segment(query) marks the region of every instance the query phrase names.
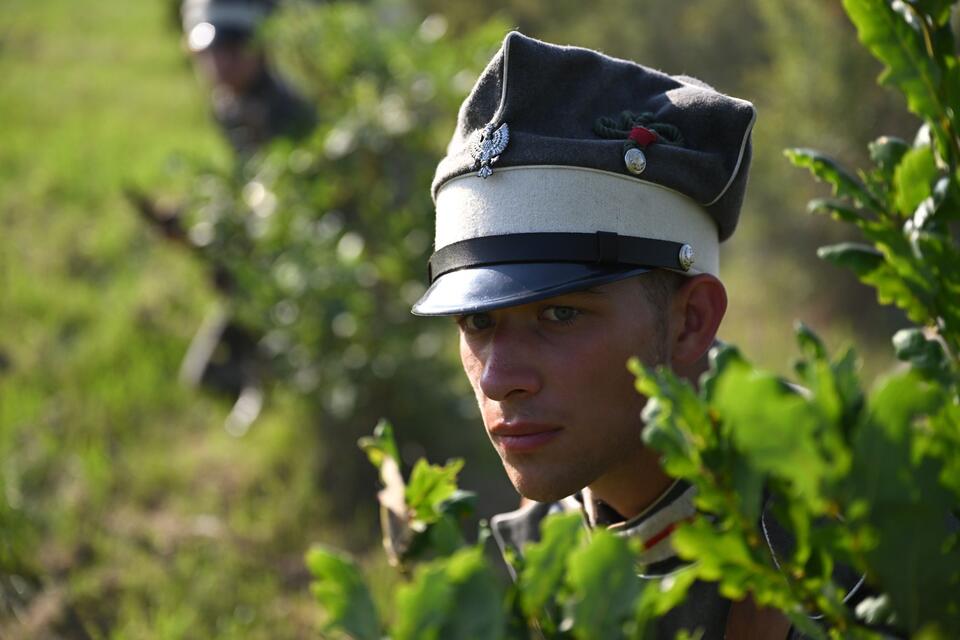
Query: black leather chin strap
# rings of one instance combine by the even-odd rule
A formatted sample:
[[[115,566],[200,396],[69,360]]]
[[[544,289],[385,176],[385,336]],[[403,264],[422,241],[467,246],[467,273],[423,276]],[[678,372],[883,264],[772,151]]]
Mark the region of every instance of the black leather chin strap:
[[[683,243],[670,241],[621,235],[610,232],[599,231],[595,233],[525,233],[480,237],[452,243],[436,251],[429,260],[429,277],[431,283],[443,274],[463,268],[509,263],[535,263],[566,262],[613,266],[657,267],[685,271],[680,255]]]

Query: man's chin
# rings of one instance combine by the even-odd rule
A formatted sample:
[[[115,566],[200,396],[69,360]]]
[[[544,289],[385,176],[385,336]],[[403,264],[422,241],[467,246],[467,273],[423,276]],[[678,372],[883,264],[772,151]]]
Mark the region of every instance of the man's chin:
[[[569,477],[561,478],[552,478],[537,474],[532,474],[515,468],[505,467],[509,478],[518,493],[525,498],[538,502],[552,502],[561,500],[579,491],[584,485],[575,482],[571,482]]]

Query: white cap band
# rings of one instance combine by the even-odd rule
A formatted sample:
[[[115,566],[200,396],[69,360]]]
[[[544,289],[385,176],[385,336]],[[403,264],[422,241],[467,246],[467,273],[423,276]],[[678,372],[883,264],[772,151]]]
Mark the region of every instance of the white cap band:
[[[436,251],[456,242],[480,237],[524,233],[594,233],[604,231],[626,236],[672,241],[692,245],[696,260],[687,274],[709,273],[719,277],[719,239],[716,225],[704,209],[688,197],[656,184],[617,174],[588,168],[559,166],[520,166],[498,168],[488,179],[481,179],[474,173],[460,176],[443,183],[436,195]]]

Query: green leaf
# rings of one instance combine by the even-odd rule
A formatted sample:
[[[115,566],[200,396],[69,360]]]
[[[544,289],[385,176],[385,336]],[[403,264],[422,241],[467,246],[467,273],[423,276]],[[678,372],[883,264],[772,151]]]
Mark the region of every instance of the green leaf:
[[[835,196],[850,198],[860,206],[868,208],[878,212],[883,210],[882,203],[854,176],[829,157],[815,150],[798,148],[785,150],[785,154],[792,163],[798,167],[807,168],[817,180],[823,181],[831,185]]]
[[[697,571],[691,567],[687,567],[661,579],[657,589],[643,589],[638,607],[641,610],[638,617],[660,617],[684,601],[690,588],[694,585],[699,578]]]
[[[870,157],[880,172],[888,181],[892,180],[894,171],[901,161],[904,155],[911,147],[906,141],[900,138],[892,136],[881,136],[868,145]]]
[[[910,149],[910,145],[902,139],[889,136],[882,136],[868,145],[870,156],[875,166],[870,170],[860,172],[859,174],[871,192],[875,194],[882,202],[886,211],[893,211],[895,207],[891,197],[894,173],[906,152]]]
[[[842,422],[846,434],[858,418],[865,401],[859,375],[860,363],[855,352],[852,348],[844,352],[842,356],[834,361],[831,366],[835,387],[842,404]]]
[[[906,280],[889,262],[885,262],[876,269],[861,276],[860,280],[876,289],[878,301],[882,304],[893,304],[905,311],[910,319],[917,324],[927,324],[930,319],[930,314],[925,303],[926,292],[916,280]]]
[[[816,361],[825,361],[827,357],[827,352],[826,347],[821,338],[808,326],[802,322],[797,322],[795,326],[795,336],[799,347],[808,357]]]
[[[732,469],[731,476],[732,486],[739,503],[739,508],[745,519],[753,523],[758,521],[762,510],[763,494],[767,484],[767,476],[755,467],[748,458],[737,455],[737,452],[729,452]]]
[[[905,96],[909,110],[922,118],[939,121],[945,112],[939,94],[942,72],[933,59],[929,57],[919,28],[915,28],[885,0],[844,0],[843,5],[858,31],[859,39],[886,67],[879,79],[880,83],[897,87]]]
[[[443,560],[418,567],[414,579],[411,583],[400,586],[396,593],[395,606],[396,618],[393,627],[393,637],[397,640],[441,640],[440,630],[457,604],[454,597],[455,589],[449,579]]]
[[[861,277],[874,271],[882,265],[884,261],[883,254],[871,246],[859,243],[845,242],[819,248],[816,253],[818,257],[838,266],[850,269],[857,275]]]
[[[921,146],[910,150],[905,154],[894,172],[893,184],[895,192],[895,204],[898,211],[904,216],[910,216],[924,200],[931,196],[933,185],[938,173],[933,151],[930,146]]]
[[[811,213],[830,214],[836,219],[846,222],[859,225],[863,222],[867,220],[862,211],[844,201],[830,198],[819,198],[808,201],[807,210]]]
[[[481,546],[466,549],[452,556],[445,566],[448,579],[455,586],[454,607],[441,630],[439,637],[445,639],[496,640],[503,637],[505,633],[506,618],[503,610],[504,596],[503,590],[486,559]]]
[[[808,359],[801,360],[796,367],[801,383],[807,387],[799,393],[819,412],[823,426],[818,433],[819,448],[826,460],[834,469],[832,476],[842,475],[849,463],[849,454],[845,445],[847,433],[856,420],[863,405],[863,396],[857,375],[858,363],[855,352],[848,348],[836,362],[831,362],[821,341],[810,329],[798,321],[796,331],[798,344]]]
[[[563,628],[571,627],[575,637],[581,640],[604,639],[622,637],[624,625],[636,607],[636,600],[640,593],[641,585],[636,573],[636,555],[632,552],[627,540],[604,530],[595,531],[589,544],[573,551],[568,560],[567,584],[573,595],[566,612],[571,624],[564,624]]]
[[[954,175],[946,173],[939,175],[934,184],[929,213],[922,211],[926,202],[921,204],[914,216],[914,222],[915,226],[922,229],[931,227],[938,230],[943,227],[933,227],[932,222],[941,224],[960,219],[960,184]],[[918,219],[918,214],[925,217]]]
[[[955,503],[960,505],[960,405],[955,402],[944,405],[939,413],[930,420],[930,433],[925,433],[919,437],[918,448],[926,455],[937,458],[942,461],[943,467],[940,479],[943,486],[952,491],[956,498]],[[960,515],[955,507],[954,516],[960,519]],[[956,541],[960,545],[960,538]]]
[[[676,530],[672,542],[680,557],[696,560],[698,564],[696,568],[700,577],[709,581],[718,581],[726,577],[733,584],[737,582],[732,573],[734,569],[741,572],[747,569],[759,569],[756,564],[744,539],[736,531],[716,531],[710,523],[703,519],[697,519],[692,522]],[[741,583],[739,596],[746,595],[745,584]]]
[[[326,613],[325,631],[340,631],[358,640],[377,640],[380,636],[378,617],[372,598],[359,570],[349,557],[339,552],[317,545],[309,550],[306,557],[307,566],[314,577],[310,590]]]
[[[803,566],[807,564],[814,565],[824,559],[820,553],[813,554],[811,548],[811,514],[800,501],[787,501],[786,510],[791,533],[795,538],[795,547],[792,561],[799,566]],[[821,567],[810,566],[814,575],[830,576],[830,568],[825,570]]]
[[[567,560],[570,555],[579,544],[584,528],[583,518],[579,513],[549,516],[542,524],[542,540],[527,546],[524,550],[524,565],[519,577],[519,585],[521,589],[521,605],[524,612],[529,618],[538,618],[546,606],[556,595],[562,582]]]
[[[641,417],[645,426],[641,436],[645,444],[663,454],[663,468],[674,477],[690,477],[699,473],[701,465],[701,452],[708,449],[716,439],[716,431],[708,414],[708,408],[700,399],[689,383],[678,378],[669,370],[661,369],[646,378],[654,389],[643,410]]]
[[[942,26],[946,25],[950,17],[951,7],[955,4],[955,0],[912,0],[912,4],[920,11],[931,18],[935,26]]]
[[[384,460],[388,458],[399,464],[400,458],[392,426],[387,420],[381,419],[376,426],[372,437],[359,438],[358,445],[367,455],[373,465],[380,470]]]
[[[453,494],[439,503],[438,508],[439,513],[457,520],[468,517],[474,514],[476,510],[477,496],[475,492],[456,489]]]
[[[439,517],[441,504],[454,495],[457,489],[456,478],[463,465],[463,460],[452,460],[442,467],[429,464],[425,459],[419,459],[415,465],[407,484],[405,495],[407,504],[417,519],[427,523],[433,522]]]
[[[936,279],[929,288],[934,291],[955,287],[953,294],[960,293],[960,254],[954,241],[949,234],[918,230],[911,230],[910,235],[910,243],[916,260],[920,262],[925,273],[931,274]],[[952,298],[946,302],[951,303],[954,308],[958,307],[956,298]]]
[[[445,515],[440,517],[428,527],[426,531],[417,536],[424,540],[426,547],[425,551],[442,556],[450,555],[462,547],[465,541],[458,522],[450,516]]]
[[[746,367],[739,367],[727,370],[717,381],[713,406],[722,419],[723,429],[730,434],[731,440],[755,469],[785,479],[797,494],[815,510],[823,508],[821,490],[823,483],[840,471],[820,445],[823,444],[821,416],[805,399],[774,376]]]
[[[940,341],[927,339],[922,329],[912,328],[898,331],[893,337],[893,344],[897,358],[906,362],[910,362],[912,366],[927,375],[945,382],[949,380],[949,360]]]
[[[702,375],[701,384],[704,391],[704,398],[708,401],[712,401],[716,384],[716,380],[724,374],[728,368],[747,366],[748,364],[741,352],[736,346],[724,343],[720,343],[711,347],[708,353],[709,365],[709,370]]]
[[[960,580],[960,559],[957,554],[943,555],[944,544],[950,536],[948,514],[957,499],[939,483],[941,465],[927,456],[916,460],[911,443],[915,429],[943,406],[946,399],[941,389],[912,372],[887,379],[870,398],[869,417],[858,430],[855,439],[855,465],[848,479],[851,499],[870,504],[866,520],[879,535],[872,546],[864,550],[864,557],[874,575],[890,596],[902,625],[908,630],[916,630],[924,623],[937,621],[954,630],[960,630],[960,612],[951,603]]]
[[[504,593],[484,555],[481,545],[462,549],[450,556],[419,566],[411,583],[401,586],[396,595],[395,606],[397,616],[393,629],[394,640],[407,640],[461,638],[495,640],[504,637],[506,621],[503,609]]]

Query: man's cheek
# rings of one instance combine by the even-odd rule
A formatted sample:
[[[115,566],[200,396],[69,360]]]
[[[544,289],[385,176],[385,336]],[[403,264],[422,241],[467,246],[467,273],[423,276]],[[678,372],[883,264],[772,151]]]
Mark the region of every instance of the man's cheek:
[[[479,399],[479,383],[482,370],[482,364],[474,353],[465,342],[461,335],[460,346],[460,355],[461,363],[464,373]]]

